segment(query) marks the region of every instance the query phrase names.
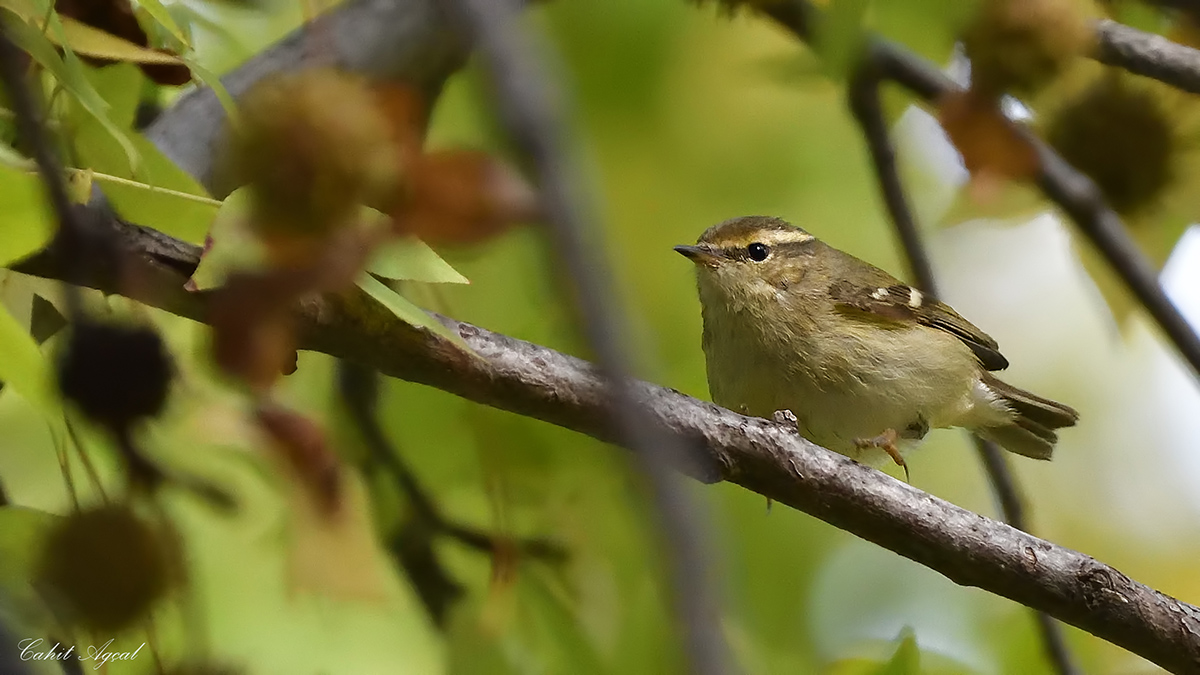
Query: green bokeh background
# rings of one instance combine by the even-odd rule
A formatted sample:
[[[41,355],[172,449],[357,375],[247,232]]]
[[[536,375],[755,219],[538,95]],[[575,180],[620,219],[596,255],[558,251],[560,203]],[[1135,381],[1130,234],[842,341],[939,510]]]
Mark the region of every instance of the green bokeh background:
[[[488,409],[429,388],[392,380],[386,383],[385,424],[402,453],[449,516],[506,534],[551,536],[569,544],[574,556],[564,568],[523,560],[512,575],[493,579],[487,558],[448,542],[438,551],[469,592],[443,634],[430,625],[402,575],[392,572],[383,599],[370,602],[296,592],[287,582],[287,480],[269,464],[184,430],[187,407],[219,396],[207,385],[203,329],[184,321],[156,315],[185,366],[187,381],[153,445],[161,455],[221,476],[245,500],[237,517],[222,517],[184,495],[169,499],[172,515],[186,534],[196,594],[159,617],[162,653],[179,656],[190,610],[204,623],[213,655],[253,673],[662,673],[682,670],[676,630],[670,619],[654,518],[625,452],[546,424]],[[616,273],[642,378],[707,398],[693,271],[671,248],[725,218],[755,213],[783,216],[832,244],[903,276],[905,270],[879,200],[865,148],[844,103],[844,89],[812,53],[763,20],[722,15],[675,0],[558,0],[530,11],[560,56],[553,64],[572,100],[574,139],[603,228],[597,241]],[[1110,563],[1132,577],[1188,601],[1200,598],[1195,562],[1200,549],[1200,464],[1194,451],[1200,400],[1195,380],[1139,317],[1120,331],[1080,265],[1062,224],[1048,215],[1021,223],[971,222],[940,230],[932,226],[963,180],[927,117],[912,109],[897,117],[898,146],[948,302],[998,340],[1013,365],[1005,379],[1079,408],[1081,427],[1066,431],[1053,463],[1013,459],[1037,534]],[[902,629],[910,628],[920,651],[920,666],[890,672],[1049,673],[1029,610],[978,590],[961,588],[935,573],[734,485],[690,486],[711,529],[727,636],[740,666],[748,673],[871,673],[890,657]],[[538,231],[522,228],[475,248],[442,252],[471,285],[410,288],[411,296],[425,306],[503,333],[585,356]],[[15,504],[63,513],[70,509],[47,426],[18,395],[0,393],[0,474]],[[959,431],[938,431],[910,461],[915,486],[990,517],[998,513],[973,449]],[[504,150],[477,62],[451,80],[435,111],[430,145]],[[213,70],[225,71],[301,20],[299,9],[288,5],[265,18],[238,9],[215,15],[230,36],[197,31],[202,60]],[[947,57],[957,3],[880,1],[871,5],[874,26],[932,56]],[[332,363],[321,355],[303,354],[298,372],[283,382],[283,399],[325,420],[338,438],[349,439],[331,390]],[[1067,638],[1087,673],[1153,673],[1152,665],[1070,628]],[[404,503],[386,490],[376,493],[377,524],[393,523]],[[145,657],[108,672],[154,672]],[[99,458],[114,490],[111,456]]]

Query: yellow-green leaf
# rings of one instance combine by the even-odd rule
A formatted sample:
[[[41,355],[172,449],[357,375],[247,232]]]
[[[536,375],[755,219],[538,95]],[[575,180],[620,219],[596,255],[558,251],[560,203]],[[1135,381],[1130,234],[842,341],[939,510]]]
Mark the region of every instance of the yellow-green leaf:
[[[125,62],[174,65],[183,63],[177,56],[141,46],[107,32],[77,21],[68,17],[61,17],[64,40],[75,52],[88,56]],[[51,34],[51,40],[57,42],[55,36]]]
[[[463,276],[445,261],[426,244],[417,238],[411,236],[394,240],[378,248],[374,253],[367,267],[368,272],[387,279],[436,283],[449,283],[468,284],[469,280]]]
[[[47,361],[39,349],[33,338],[5,308],[0,307],[0,380],[19,394],[38,410],[49,415],[57,408],[56,398],[52,389]]]
[[[7,166],[0,166],[0,267],[10,264],[42,248],[52,237],[56,224],[40,178],[36,174]]]
[[[95,181],[103,183],[103,191],[119,214],[132,222],[153,227],[172,236],[195,243],[201,243],[220,205],[215,201],[204,201],[209,195],[196,180],[163,155],[151,142],[139,133],[133,132],[129,139],[142,161],[135,167],[97,120],[73,109],[67,115],[75,132],[72,137],[81,168],[96,171]],[[121,64],[100,69],[88,69],[87,77],[97,91],[105,91],[115,118],[132,121],[143,76],[134,65]],[[125,181],[105,180],[108,175]]]
[[[876,675],[920,675],[920,652],[914,635],[911,629],[906,628],[901,632],[896,649],[891,658],[876,671]]]
[[[87,79],[85,67],[68,47],[62,57],[43,33],[24,21],[9,18],[5,24],[10,38],[56,78],[60,84],[120,147],[132,167],[139,163],[139,155],[127,133],[118,128],[108,116],[109,106]],[[56,15],[51,13],[51,25],[61,31],[62,27]]]
[[[190,48],[190,43],[188,37],[176,22],[169,11],[157,0],[137,0],[137,5],[153,18],[156,23],[182,45]]]
[[[231,123],[236,123],[237,115],[237,105],[222,83],[217,75],[202,66],[191,56],[185,56],[181,59],[190,69],[194,77],[198,78],[211,89],[223,108]]]
[[[469,353],[475,354],[458,335],[450,331],[442,324],[434,319],[426,312],[368,273],[363,273],[357,282],[359,286],[378,302],[389,310],[398,318],[416,327],[426,329],[455,343]]]
[[[85,69],[85,77],[109,107],[108,114],[113,123],[122,129],[132,129],[136,116],[136,112],[146,80],[145,76],[139,67],[131,63],[118,63],[101,67],[90,67]]]
[[[211,245],[204,253],[191,279],[199,291],[221,286],[231,272],[239,270],[251,270],[261,268],[266,262],[266,252],[263,245],[248,228],[246,219],[249,209],[251,195],[248,188],[242,188],[227,196],[211,224],[208,235],[211,239]]]

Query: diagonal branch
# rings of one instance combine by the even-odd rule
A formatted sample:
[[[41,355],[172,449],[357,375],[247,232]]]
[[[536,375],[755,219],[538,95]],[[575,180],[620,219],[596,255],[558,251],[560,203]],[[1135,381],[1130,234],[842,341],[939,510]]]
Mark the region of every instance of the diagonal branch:
[[[1133,73],[1158,80],[1187,92],[1200,94],[1200,50],[1179,44],[1158,35],[1141,31],[1111,20],[1101,20],[1096,23],[1096,48],[1091,57],[1104,64],[1121,68]]]
[[[636,382],[636,393],[650,419],[685,443],[692,454],[692,463],[716,470],[718,477],[807,513],[940,572],[957,583],[980,588],[1041,611],[1120,646],[1177,673],[1200,673],[1200,609],[1147,587],[1087,555],[1053,544],[956,506],[845,457],[813,445],[781,425],[762,419],[746,417],[666,388]],[[624,444],[612,424],[611,397],[603,379],[587,361],[439,316],[445,325],[463,338],[482,358],[469,357],[448,341],[412,327],[358,293],[350,296],[314,298],[297,309],[303,348],[358,362],[388,375],[432,386],[483,404],[553,423],[611,443]],[[206,293],[186,293],[181,286],[201,253],[196,246],[163,247],[161,239],[134,225],[113,223],[123,241],[160,271],[164,292],[134,298],[200,321],[206,316]],[[16,267],[20,271],[56,279],[65,275],[61,259],[52,248]]]
[[[880,102],[880,77],[876,70],[872,51],[862,54],[861,63],[848,85],[850,107],[861,128],[873,160],[877,178],[885,203],[903,247],[917,286],[929,296],[935,298],[939,296],[932,264],[922,240],[896,167],[895,154]],[[1015,479],[1000,448],[994,443],[973,434],[973,440],[1006,522],[1017,529],[1028,531]],[[1058,674],[1073,675],[1080,672],[1070,656],[1060,624],[1039,611],[1035,617],[1047,652]]]

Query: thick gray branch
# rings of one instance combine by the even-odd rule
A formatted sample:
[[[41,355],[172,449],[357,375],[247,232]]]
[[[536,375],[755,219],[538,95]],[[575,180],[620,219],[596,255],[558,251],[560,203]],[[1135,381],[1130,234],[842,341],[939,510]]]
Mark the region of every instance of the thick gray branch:
[[[1200,673],[1200,609],[1158,592],[1081,553],[1051,543],[956,506],[815,445],[773,422],[744,416],[669,389],[638,382],[638,393],[652,419],[685,442],[703,480],[726,480],[814,516],[940,572],[957,583],[984,589],[1044,612],[1142,656],[1176,673]],[[429,385],[477,402],[572,429],[604,441],[619,443],[603,381],[587,362],[546,348],[442,317],[482,358],[470,357],[443,340],[402,322],[359,295],[314,299],[298,310],[303,347],[370,366],[389,376]],[[181,290],[189,268],[197,264],[199,249],[185,245],[167,247],[140,228],[117,223],[125,242],[153,262],[163,277],[155,292],[137,299],[200,321],[205,318],[205,296]],[[59,279],[65,273],[52,250],[17,266],[21,271]]]
[[[436,0],[355,0],[345,3],[297,31],[221,79],[225,87],[235,99],[268,74],[320,65],[335,65],[373,77],[402,81],[414,85],[432,102],[446,79],[466,61],[467,47],[461,31],[455,30],[443,2]],[[226,115],[216,96],[206,87],[184,95],[146,130],[146,134],[162,152],[222,199],[234,186],[216,184],[214,172],[218,146],[226,124]]]
[[[1108,65],[1119,67],[1134,73],[1159,80],[1185,91],[1200,94],[1200,50],[1179,44],[1157,35],[1141,31],[1110,20],[1102,20],[1096,23],[1097,44],[1093,58]]]

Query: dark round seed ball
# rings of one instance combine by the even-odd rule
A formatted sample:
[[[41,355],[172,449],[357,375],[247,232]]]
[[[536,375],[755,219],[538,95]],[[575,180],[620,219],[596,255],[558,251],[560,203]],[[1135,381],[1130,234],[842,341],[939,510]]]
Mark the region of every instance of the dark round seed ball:
[[[149,328],[123,326],[87,322],[76,325],[58,365],[59,385],[64,397],[74,402],[91,418],[115,431],[125,431],[137,420],[158,415],[165,403],[173,371],[172,361],[159,335]]]
[[[108,505],[73,514],[65,519],[47,538],[38,574],[38,582],[51,600],[65,610],[69,619],[88,629],[109,635],[129,627],[149,613],[153,604],[164,596],[170,585],[174,558],[167,547],[176,540],[161,535],[124,505]]]
[[[1046,139],[1069,163],[1092,178],[1116,211],[1124,215],[1134,214],[1158,200],[1172,180],[1172,162],[1178,146],[1169,116],[1151,90],[1130,85],[1115,77],[1103,77],[1065,105],[1049,122]]]

